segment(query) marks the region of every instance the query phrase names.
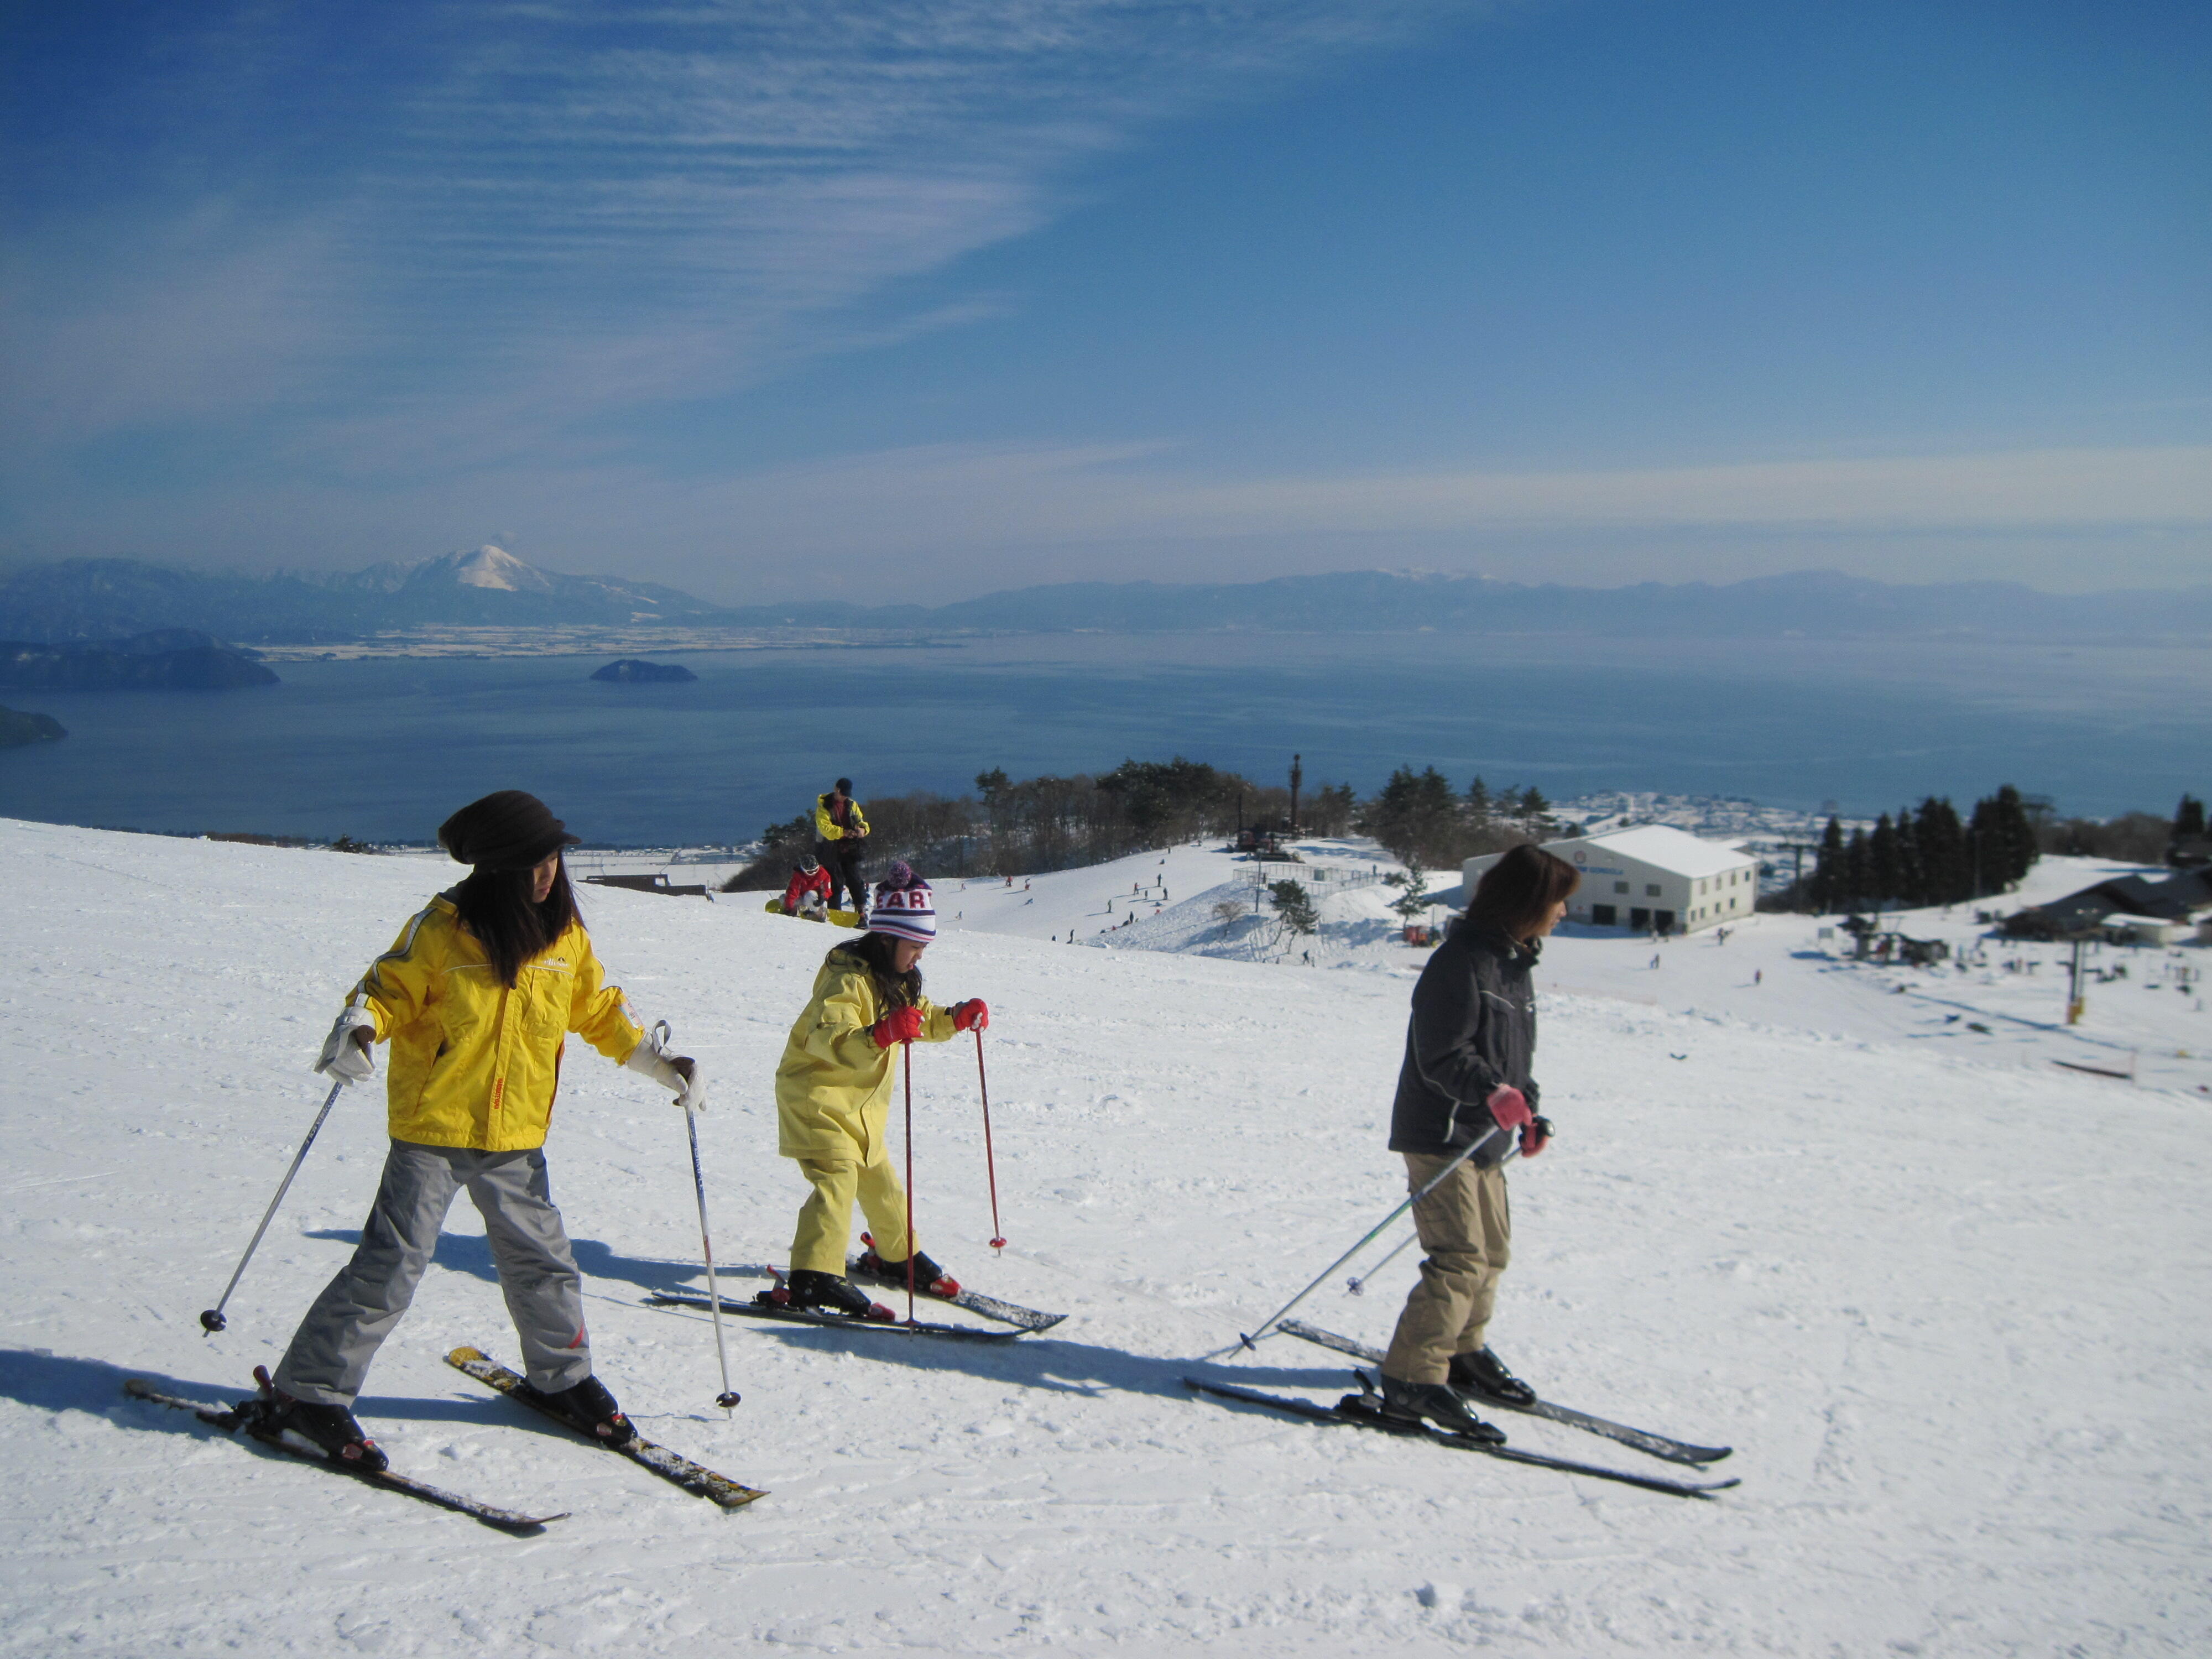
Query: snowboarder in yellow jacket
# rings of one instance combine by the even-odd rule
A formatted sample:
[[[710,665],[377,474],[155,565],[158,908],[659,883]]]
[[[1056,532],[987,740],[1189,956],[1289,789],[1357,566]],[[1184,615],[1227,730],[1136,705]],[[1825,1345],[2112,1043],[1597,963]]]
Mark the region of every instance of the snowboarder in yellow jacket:
[[[635,1433],[593,1370],[581,1304],[580,1278],[550,1187],[544,1152],[566,1034],[578,1032],[603,1054],[666,1086],[687,1110],[704,1107],[703,1078],[691,1058],[669,1054],[631,1015],[620,988],[608,984],[577,912],[562,854],[576,840],[534,795],[505,790],[471,804],[441,826],[440,842],[473,872],[416,915],[363,977],[331,1031],[315,1069],[355,1082],[374,1075],[373,1045],[389,1040],[389,1155],[356,1253],[308,1310],[269,1384],[283,1423],[339,1460],[374,1471],[386,1462],[350,1413],[376,1352],[411,1303],[453,1198],[465,1186],[482,1216],[508,1308],[517,1325],[529,1382],[586,1431],[619,1445]]]
[[[887,1130],[896,1051],[915,1042],[945,1042],[959,1031],[988,1027],[988,1010],[980,999],[943,1009],[922,995],[918,962],[936,933],[932,890],[902,861],[876,889],[867,932],[827,954],[807,1006],[793,1027],[775,1077],[780,1153],[798,1162],[813,1190],[799,1212],[787,1285],[763,1296],[772,1305],[825,1309],[866,1318],[874,1306],[845,1276],[852,1210],[857,1198],[872,1232],[870,1272],[904,1280],[910,1251],[904,1195],[890,1159]],[[927,1254],[912,1254],[915,1286],[943,1297],[957,1294],[958,1285]]]

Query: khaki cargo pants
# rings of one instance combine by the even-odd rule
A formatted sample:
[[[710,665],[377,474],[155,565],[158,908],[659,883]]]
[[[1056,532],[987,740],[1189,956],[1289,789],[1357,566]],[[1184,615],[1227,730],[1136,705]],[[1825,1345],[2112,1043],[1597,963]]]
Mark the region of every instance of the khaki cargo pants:
[[[1426,1253],[1418,1283],[1409,1296],[1381,1369],[1401,1382],[1440,1383],[1446,1380],[1451,1357],[1484,1347],[1499,1278],[1510,1260],[1510,1209],[1504,1168],[1476,1169],[1469,1160],[1413,1207],[1417,1233]],[[1406,1153],[1409,1191],[1418,1191],[1449,1164],[1449,1158]]]

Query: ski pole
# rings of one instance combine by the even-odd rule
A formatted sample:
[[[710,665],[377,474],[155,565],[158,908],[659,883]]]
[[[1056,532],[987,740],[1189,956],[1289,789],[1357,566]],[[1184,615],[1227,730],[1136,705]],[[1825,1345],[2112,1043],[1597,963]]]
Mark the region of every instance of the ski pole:
[[[1365,1284],[1390,1262],[1419,1239],[1418,1231],[1410,1235],[1366,1273],[1347,1281],[1347,1292],[1356,1296],[1363,1293]],[[1501,1168],[1518,1155],[1517,1146],[1505,1153],[1500,1159],[1498,1167]]]
[[[714,1401],[727,1413],[741,1399],[730,1385],[717,1279],[712,1254],[702,1165],[696,1127],[696,1111],[686,1106],[686,1122],[702,1231],[702,1251],[709,1287],[709,1294],[723,1392]]]
[[[988,1109],[988,1089],[983,1055],[981,1027],[975,1029],[979,1082],[987,1158],[987,1168],[994,1221],[993,1236],[989,1242],[994,1251],[1002,1251],[1007,1242],[1001,1229],[995,1182],[995,1168]]]
[[[916,1246],[914,1225],[913,1175],[914,1143],[912,1117],[911,1041],[903,1042],[901,1066],[904,1084],[905,1135],[905,1218],[908,1245],[906,1271],[909,1325],[916,1322],[915,1306]]]
[[[223,1331],[227,1326],[224,1309],[316,1138],[347,1080],[341,1076],[334,1083],[253,1236],[216,1307],[203,1311],[199,1317],[204,1332],[210,1335]]]
[[[1391,1211],[1384,1218],[1328,1267],[1318,1276],[1260,1326],[1254,1334],[1240,1334],[1240,1344],[1248,1350],[1255,1350],[1257,1342],[1289,1312],[1407,1211],[1433,1190],[1470,1157],[1503,1131],[1494,1125],[1486,1134],[1456,1153],[1437,1176]]]

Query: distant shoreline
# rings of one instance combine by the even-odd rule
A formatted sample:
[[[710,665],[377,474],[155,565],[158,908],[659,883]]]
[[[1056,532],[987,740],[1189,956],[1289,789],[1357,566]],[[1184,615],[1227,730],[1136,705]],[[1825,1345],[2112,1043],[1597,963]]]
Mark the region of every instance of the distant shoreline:
[[[769,630],[670,628],[608,630],[585,627],[455,627],[392,632],[345,643],[256,644],[250,647],[256,659],[269,662],[349,661],[402,659],[479,659],[648,655],[779,650],[963,649],[966,641],[899,635],[875,638],[820,630]]]

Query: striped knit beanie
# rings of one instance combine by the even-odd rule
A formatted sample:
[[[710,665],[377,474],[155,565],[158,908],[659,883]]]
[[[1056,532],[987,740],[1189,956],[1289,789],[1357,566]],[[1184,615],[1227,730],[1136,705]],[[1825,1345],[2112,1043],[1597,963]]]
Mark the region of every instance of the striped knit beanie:
[[[925,944],[933,941],[937,933],[932,888],[902,860],[893,863],[886,878],[876,885],[868,921],[868,932],[883,933]]]

